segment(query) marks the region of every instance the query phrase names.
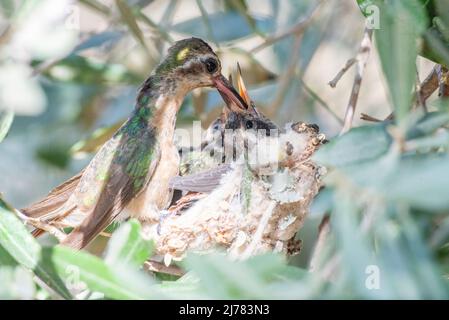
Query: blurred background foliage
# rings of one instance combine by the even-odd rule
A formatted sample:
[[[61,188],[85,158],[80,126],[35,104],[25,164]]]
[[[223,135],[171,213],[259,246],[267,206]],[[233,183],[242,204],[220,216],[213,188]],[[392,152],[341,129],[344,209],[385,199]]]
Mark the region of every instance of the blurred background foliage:
[[[188,273],[182,277],[144,274],[141,267],[152,252],[151,243],[139,238],[139,224],[131,220],[115,232],[104,253],[94,244],[88,252],[76,253],[58,246],[50,236],[38,242],[30,236],[9,205],[1,201],[0,211],[0,298],[44,299],[69,298],[76,292],[80,298],[274,298],[448,298],[449,252],[449,216],[448,101],[434,93],[425,103],[426,108],[413,108],[415,83],[424,79],[436,63],[449,67],[449,4],[443,0],[325,0],[38,0],[0,0],[0,167],[2,196],[17,209],[37,199],[85,166],[95,151],[117,128],[132,110],[137,89],[173,41],[190,36],[202,37],[214,46],[223,62],[223,74],[234,73],[239,61],[251,96],[260,109],[279,124],[294,121],[316,122],[331,141],[314,158],[329,168],[325,186],[313,204],[309,218],[298,236],[303,242],[302,253],[287,260],[274,255],[256,257],[244,262],[232,262],[220,254],[204,256],[190,255],[181,265]],[[333,89],[328,84],[349,59],[356,56],[365,28],[365,18],[373,17],[373,4],[380,10],[380,29],[374,31],[374,46],[366,66],[352,130],[339,137],[353,82],[352,69]],[[216,91],[204,89],[193,92],[185,101],[179,115],[178,126],[189,128],[193,120],[200,120],[205,129],[223,107]],[[320,221],[328,214],[332,231],[315,251]],[[379,289],[366,284],[371,273],[368,266],[377,266],[380,277]],[[395,119],[375,124],[359,120],[361,112],[384,120],[392,111]],[[308,271],[312,260],[313,272]]]

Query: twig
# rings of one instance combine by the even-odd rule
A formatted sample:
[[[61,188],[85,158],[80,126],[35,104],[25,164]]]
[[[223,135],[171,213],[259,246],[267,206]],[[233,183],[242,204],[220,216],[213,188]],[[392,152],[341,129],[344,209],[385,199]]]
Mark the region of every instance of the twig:
[[[374,122],[380,122],[385,121],[377,118],[376,118],[364,113],[361,113],[360,119],[365,121]]]
[[[333,88],[335,88],[337,84],[342,77],[357,61],[357,59],[356,58],[352,58],[348,60],[345,65],[338,73],[328,84]]]
[[[255,53],[273,44],[278,41],[283,39],[291,35],[297,36],[302,34],[311,22],[314,16],[318,11],[318,9],[323,2],[322,0],[307,14],[307,16],[299,21],[290,28],[279,33],[267,37],[264,42],[250,50],[249,53]]]
[[[353,86],[350,98],[349,103],[346,110],[343,127],[340,133],[340,135],[350,130],[355,112],[356,107],[359,95],[361,85],[366,64],[371,50],[372,38],[373,30],[367,27],[366,26],[360,48],[356,58],[357,62],[357,71],[355,77]]]
[[[181,276],[185,274],[185,272],[180,268],[176,266],[167,266],[164,264],[160,262],[156,261],[150,259],[144,263],[144,269],[148,271],[161,273],[173,275],[177,276]]]

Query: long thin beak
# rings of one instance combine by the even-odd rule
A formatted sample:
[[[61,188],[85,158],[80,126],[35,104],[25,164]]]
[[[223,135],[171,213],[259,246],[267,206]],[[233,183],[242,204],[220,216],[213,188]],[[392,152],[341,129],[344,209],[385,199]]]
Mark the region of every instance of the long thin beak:
[[[217,89],[228,107],[228,108],[232,109],[233,105],[239,107],[240,111],[248,109],[248,105],[224,76],[220,75],[214,79],[214,85]]]

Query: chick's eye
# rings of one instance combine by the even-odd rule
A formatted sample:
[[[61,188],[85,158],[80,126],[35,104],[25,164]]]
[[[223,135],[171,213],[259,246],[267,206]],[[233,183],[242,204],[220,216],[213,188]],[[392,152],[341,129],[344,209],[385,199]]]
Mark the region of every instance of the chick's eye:
[[[208,59],[204,61],[206,68],[209,73],[213,73],[217,70],[218,66],[218,64],[216,60],[212,58],[208,58]]]

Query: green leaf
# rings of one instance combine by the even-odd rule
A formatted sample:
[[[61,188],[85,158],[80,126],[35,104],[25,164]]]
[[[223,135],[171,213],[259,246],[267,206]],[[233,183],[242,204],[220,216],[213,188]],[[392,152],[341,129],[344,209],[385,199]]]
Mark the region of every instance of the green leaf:
[[[191,272],[190,272],[175,281],[162,281],[162,283],[156,286],[158,289],[169,297],[173,299],[207,299],[208,297],[207,293],[200,287],[200,279]]]
[[[107,252],[105,258],[105,262],[112,267],[118,263],[126,264],[124,265],[141,266],[146,261],[153,251],[153,245],[151,241],[142,239],[140,223],[136,220],[132,220],[122,225],[117,231],[116,230],[108,243]]]
[[[115,2],[118,8],[122,18],[130,30],[133,35],[136,39],[142,46],[147,53],[149,53],[141,30],[137,23],[136,18],[132,10],[124,0],[116,0]]]
[[[5,17],[7,18],[11,16],[13,13],[15,9],[15,2],[12,0],[4,0],[0,1],[0,11],[2,11],[3,12]]]
[[[63,297],[67,299],[71,299],[71,295],[60,278],[55,273],[51,265],[46,264],[46,261],[41,257],[42,252],[40,246],[17,217],[10,206],[0,199],[0,246],[18,263],[31,270],[45,283]]]
[[[266,284],[282,271],[285,266],[284,260],[280,256],[272,255],[264,255],[251,258],[245,261],[235,262],[223,255],[217,254],[209,254],[207,255],[189,255],[183,263],[188,269],[193,271],[196,276],[200,279],[200,286],[206,290],[212,298],[231,299],[251,298],[253,299],[270,297],[270,293]]]
[[[33,275],[30,271],[20,267],[16,268],[12,267],[4,267],[0,266],[0,299],[30,300],[35,297],[36,290],[36,286],[33,280]]]
[[[338,246],[342,261],[345,267],[341,270],[348,277],[352,287],[362,296],[373,298],[381,294],[379,290],[368,290],[366,286],[366,275],[365,271],[367,266],[373,264],[372,252],[368,240],[361,230],[359,223],[359,212],[360,208],[355,200],[352,190],[340,188],[335,193],[333,213],[330,216],[333,233],[335,234],[335,241]],[[382,295],[389,297],[388,286],[382,287]]]
[[[61,60],[54,66],[43,73],[58,82],[72,82],[78,84],[88,84],[94,86],[107,83],[133,83],[139,81],[137,76],[126,69],[123,65],[111,63],[105,63],[88,57],[84,57],[77,55],[71,55],[66,58]]]
[[[369,17],[368,16],[373,13],[369,11],[369,7],[375,5],[375,0],[357,0],[357,3],[361,11],[365,17]]]
[[[145,299],[146,297],[142,295],[140,291],[136,290],[130,285],[128,281],[121,281],[121,279],[115,271],[103,261],[97,257],[81,251],[76,251],[66,247],[60,246],[49,248],[44,248],[45,260],[52,263],[57,273],[63,278],[72,286],[78,286],[82,283],[86,284],[89,289],[103,293],[106,297],[116,299]],[[129,274],[134,271],[128,270]]]
[[[183,34],[187,34],[206,39],[211,41],[224,42],[233,41],[248,36],[252,34],[253,28],[249,25],[247,20],[241,15],[233,11],[226,12],[221,12],[213,13],[208,15],[208,20],[212,22],[210,25],[210,31],[205,27],[203,17],[198,17],[176,24],[171,28],[175,31]],[[273,25],[273,19],[259,18],[254,17],[257,29],[265,32],[272,29]]]
[[[125,121],[126,120],[121,120],[109,126],[100,128],[94,131],[91,136],[83,140],[79,141],[70,148],[70,153],[75,156],[82,156],[87,153],[93,153],[99,150],[99,149],[105,142],[109,140]]]
[[[429,18],[431,19],[432,25],[426,32],[424,36],[425,41],[424,41],[421,53],[423,56],[447,67],[449,66],[449,3],[445,0],[433,0],[429,1],[428,10]]]
[[[331,211],[333,203],[333,196],[334,192],[333,188],[329,187],[325,187],[325,188],[320,190],[313,200],[313,201],[310,207],[310,217],[314,219],[316,219],[323,216]]]
[[[18,264],[10,254],[1,246],[0,247],[0,266],[14,266],[18,265]]]
[[[358,127],[351,130],[347,133],[339,137],[333,139],[318,150],[313,157],[314,160],[327,166],[340,167],[349,165],[378,158],[382,155],[386,154],[389,149],[392,142],[391,136],[387,132],[384,125],[373,125],[369,126]]]
[[[412,150],[417,150],[423,152],[428,152],[431,148],[449,147],[449,131],[445,130],[437,133],[433,135],[421,137],[411,140],[407,141],[407,146]]]
[[[375,32],[379,54],[384,74],[386,78],[396,117],[400,122],[404,119],[410,109],[412,102],[412,97],[411,93],[415,83],[416,76],[417,40],[426,27],[427,23],[427,17],[423,7],[417,0],[397,0],[387,2],[377,1],[380,11],[380,28]]]
[[[14,117],[14,112],[10,111],[0,111],[0,142],[2,142],[8,133],[13,121]]]
[[[425,45],[422,53],[425,57],[445,66],[449,66],[449,42],[445,39],[444,39],[442,34],[435,28],[430,28],[425,34]]]
[[[449,112],[431,112],[427,113],[422,117],[414,124],[411,127],[407,133],[407,139],[413,139],[427,135],[432,133],[443,126],[449,124]]]
[[[385,191],[385,195],[390,199],[403,201],[412,205],[418,208],[433,210],[445,210],[449,209],[449,198],[446,191],[449,190],[449,158],[448,154],[442,155],[427,154],[429,155],[417,155],[404,157],[394,174],[389,177],[388,187]]]
[[[74,54],[84,50],[104,46],[102,45],[114,43],[121,39],[124,35],[124,32],[114,31],[105,31],[103,32],[97,33],[93,35],[87,39],[76,46],[73,50],[71,54]]]

